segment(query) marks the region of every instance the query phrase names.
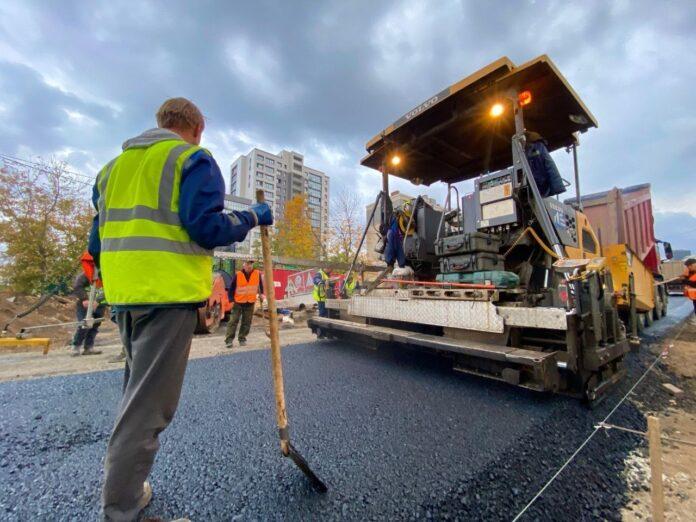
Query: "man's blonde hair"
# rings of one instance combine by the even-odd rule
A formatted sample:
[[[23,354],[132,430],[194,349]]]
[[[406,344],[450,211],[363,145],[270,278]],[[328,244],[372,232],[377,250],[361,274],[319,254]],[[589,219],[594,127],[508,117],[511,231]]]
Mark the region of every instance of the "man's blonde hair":
[[[157,123],[160,128],[193,130],[198,126],[204,125],[204,118],[201,112],[195,104],[186,98],[180,97],[167,99],[158,110],[156,115]]]

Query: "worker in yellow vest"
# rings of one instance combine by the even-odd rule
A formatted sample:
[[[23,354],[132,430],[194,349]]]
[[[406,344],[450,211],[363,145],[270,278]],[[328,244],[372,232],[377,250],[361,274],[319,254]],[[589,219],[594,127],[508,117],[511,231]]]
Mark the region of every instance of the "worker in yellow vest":
[[[225,344],[227,349],[232,349],[237,327],[241,320],[238,337],[240,346],[246,345],[246,338],[249,333],[252,322],[255,303],[258,297],[263,295],[263,284],[259,270],[253,268],[254,260],[246,260],[243,264],[242,269],[236,273],[230,286],[229,293],[230,299],[234,301],[227,327],[226,332]]]
[[[326,300],[330,290],[329,283],[332,273],[331,269],[327,268],[326,270],[320,268],[313,277],[313,290],[312,294],[314,300],[317,304],[318,310],[320,317],[328,317],[328,311],[326,307]]]
[[[152,490],[147,480],[159,445],[158,436],[168,425],[176,412],[197,317],[197,309],[210,296],[212,276],[212,248],[244,240],[249,230],[258,225],[271,225],[274,219],[267,204],[257,204],[242,212],[224,213],[224,181],[219,168],[209,151],[199,146],[204,128],[204,119],[199,109],[186,98],[173,98],[163,103],[156,115],[158,127],[126,141],[122,153],[111,161],[99,172],[93,191],[93,202],[97,211],[91,231],[88,250],[100,267],[106,299],[112,306],[125,350],[129,371],[105,458],[105,480],[102,496],[102,519],[123,521],[136,520],[151,498]]]

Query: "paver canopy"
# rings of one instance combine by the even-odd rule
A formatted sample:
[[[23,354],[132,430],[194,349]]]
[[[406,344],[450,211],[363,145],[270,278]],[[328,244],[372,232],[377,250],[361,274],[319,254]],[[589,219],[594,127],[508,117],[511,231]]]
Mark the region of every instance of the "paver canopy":
[[[596,120],[547,55],[543,55],[517,67],[508,57],[503,57],[438,93],[394,122],[366,144],[368,155],[361,160],[361,164],[379,170],[386,162],[390,174],[421,184],[429,185],[437,181],[452,183],[473,178],[482,173],[495,171],[510,166],[512,161],[510,138],[515,132],[513,109],[510,96],[516,97],[520,92],[529,91],[533,99],[524,108],[525,129],[541,134],[547,140],[550,151],[571,145],[575,140],[574,134],[597,126]],[[490,108],[500,102],[504,108],[502,114],[495,118],[490,115]],[[389,165],[388,161],[394,154],[402,158],[398,166]]]

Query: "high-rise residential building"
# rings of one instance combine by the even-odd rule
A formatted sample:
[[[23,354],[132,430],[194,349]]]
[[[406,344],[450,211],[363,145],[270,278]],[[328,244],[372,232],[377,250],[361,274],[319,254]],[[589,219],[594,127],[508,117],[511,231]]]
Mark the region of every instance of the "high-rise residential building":
[[[255,200],[256,189],[264,189],[266,202],[271,206],[275,216],[281,216],[285,202],[299,194],[305,194],[311,223],[317,237],[323,240],[328,231],[329,191],[329,176],[304,164],[304,156],[294,151],[284,150],[275,154],[255,148],[246,155],[239,156],[231,167],[228,187],[229,194]],[[251,240],[252,246],[258,238],[258,230],[253,230]]]
[[[224,210],[228,212],[233,211],[243,211],[248,210],[253,203],[251,199],[228,194],[226,194],[224,200]],[[236,243],[228,247],[223,247],[219,249],[235,252],[247,254],[251,253],[251,240],[250,235],[248,235],[243,242]]]

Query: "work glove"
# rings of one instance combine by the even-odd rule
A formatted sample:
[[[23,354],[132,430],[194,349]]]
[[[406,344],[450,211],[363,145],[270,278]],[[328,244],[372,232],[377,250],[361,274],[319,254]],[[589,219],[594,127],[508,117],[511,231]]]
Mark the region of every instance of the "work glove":
[[[271,209],[266,203],[256,203],[250,207],[249,211],[252,215],[255,223],[255,226],[262,225],[268,226],[273,224],[273,217]]]

